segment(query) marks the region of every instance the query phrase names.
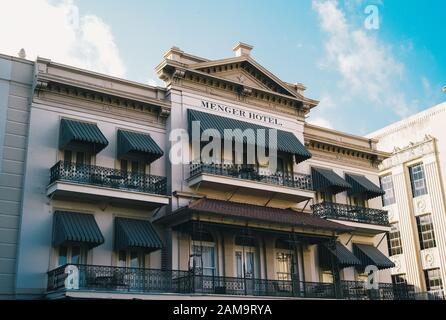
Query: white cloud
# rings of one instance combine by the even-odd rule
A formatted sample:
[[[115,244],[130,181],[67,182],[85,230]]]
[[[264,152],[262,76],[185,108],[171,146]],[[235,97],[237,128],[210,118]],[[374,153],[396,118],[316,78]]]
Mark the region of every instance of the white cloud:
[[[308,118],[307,122],[314,125],[331,129],[333,129],[333,126],[330,121],[322,117],[316,117],[312,119],[310,115],[310,118]]]
[[[407,117],[413,109],[412,104],[407,101],[406,97],[395,84],[399,83],[404,72],[404,65],[395,59],[390,48],[381,42],[371,33],[361,28],[355,28],[348,24],[344,13],[338,6],[337,1],[323,0],[313,0],[313,8],[318,14],[321,28],[326,34],[325,51],[326,55],[321,63],[322,67],[336,70],[341,76],[340,86],[345,94],[345,96],[366,98],[377,106],[384,106],[389,108],[400,117]]]
[[[111,75],[121,77],[125,75],[126,70],[113,37],[110,27],[98,17],[91,14],[80,16],[78,8],[71,0],[54,1],[44,0],[3,0],[0,12],[0,49],[2,53],[16,56],[20,49],[24,48],[28,59],[32,60],[39,56],[48,58],[54,61]]]

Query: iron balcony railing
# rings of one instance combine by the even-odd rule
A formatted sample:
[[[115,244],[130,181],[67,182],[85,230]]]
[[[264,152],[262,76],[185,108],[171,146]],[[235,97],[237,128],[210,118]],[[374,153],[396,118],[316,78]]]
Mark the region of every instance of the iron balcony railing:
[[[244,278],[204,275],[193,270],[189,271],[167,270],[105,266],[89,265],[65,265],[48,272],[47,293],[54,292],[60,290],[69,290],[148,293],[148,294],[161,293],[194,294],[219,294],[241,296],[266,296],[334,299],[385,299],[398,300],[413,299],[413,286],[405,285],[379,284],[379,289],[366,290],[364,282],[342,281],[340,285],[342,289],[340,295],[336,295],[335,285],[331,283],[305,282],[294,280],[272,280],[253,278]]]
[[[162,195],[166,195],[166,191],[167,181],[166,177],[143,174],[92,165],[80,164],[68,161],[58,161],[50,170],[50,183],[58,181],[67,181],[82,184],[91,185],[142,192]]]
[[[273,173],[267,169],[259,168],[254,165],[226,164],[216,164],[190,163],[190,178],[202,174],[211,174],[260,182],[275,185],[301,189],[306,190],[312,190],[312,180],[311,175],[291,172],[280,172],[280,171]]]
[[[311,206],[313,213],[313,215],[324,218],[335,219],[364,223],[380,225],[387,226],[389,225],[388,214],[386,210],[375,209],[358,206],[343,204],[327,202],[323,202]]]
[[[399,284],[385,283],[378,283],[378,288],[373,289],[367,288],[366,283],[361,281],[341,281],[342,296],[344,299],[355,300],[415,300],[415,292],[414,287],[415,286],[403,283]]]

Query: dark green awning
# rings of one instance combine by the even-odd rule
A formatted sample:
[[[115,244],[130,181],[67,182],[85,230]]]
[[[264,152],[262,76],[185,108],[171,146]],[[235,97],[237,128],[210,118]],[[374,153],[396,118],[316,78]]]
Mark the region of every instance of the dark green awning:
[[[223,139],[224,137],[224,129],[239,129],[244,132],[247,129],[252,129],[254,135],[248,135],[248,140],[254,140],[257,145],[262,145],[269,147],[269,128],[262,126],[226,117],[223,117],[207,113],[189,109],[188,111],[189,127],[189,131],[191,134],[192,126],[192,121],[200,121],[200,130],[203,131],[209,129],[214,129],[218,131]],[[277,130],[277,150],[294,155],[297,163],[309,159],[312,155],[305,147],[293,133],[280,130]],[[257,130],[264,129],[265,131],[265,135],[264,144],[257,140]],[[243,142],[244,138],[242,134],[235,132],[234,137],[235,141],[239,142]]]
[[[376,185],[364,176],[362,175],[346,174],[346,181],[353,187],[348,191],[348,195],[355,195],[360,194],[364,195],[367,199],[371,199],[380,196],[384,195],[385,192],[380,187]]]
[[[319,248],[319,262],[321,266],[331,267],[331,259],[334,258],[341,269],[346,267],[357,266],[361,266],[362,264],[360,260],[347,248],[338,241],[336,243],[336,248],[331,248],[326,244],[318,246]]]
[[[392,268],[396,266],[391,260],[375,247],[371,245],[361,244],[353,244],[353,251],[356,257],[362,262],[362,266],[365,267],[369,265],[374,265],[378,267],[379,270],[383,269]]]
[[[106,147],[108,145],[108,141],[102,133],[96,124],[77,121],[65,119],[62,119],[60,123],[59,142],[59,148],[63,149],[73,143],[82,143],[86,144],[91,145],[92,149],[91,151],[96,154]]]
[[[65,243],[81,243],[85,244],[90,248],[96,247],[104,242],[104,238],[99,228],[93,215],[73,212],[59,211],[55,211],[53,219],[53,245],[58,246]]]
[[[152,162],[159,158],[163,156],[163,151],[151,137],[147,134],[133,132],[121,130],[118,130],[118,158],[128,154],[138,154],[142,155],[146,158],[148,162]]]
[[[154,251],[162,248],[163,246],[162,242],[152,225],[149,221],[143,220],[124,218],[115,218],[115,249],[118,250],[132,248],[137,248],[144,249],[147,251]]]
[[[338,175],[331,169],[320,168],[316,168],[312,167],[312,174],[313,186],[316,191],[329,191],[335,194],[351,189],[351,185]]]

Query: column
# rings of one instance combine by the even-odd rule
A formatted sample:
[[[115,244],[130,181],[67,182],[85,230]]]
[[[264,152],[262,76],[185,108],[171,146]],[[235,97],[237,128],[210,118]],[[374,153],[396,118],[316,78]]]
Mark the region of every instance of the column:
[[[446,218],[444,196],[443,189],[439,174],[438,165],[434,154],[425,160],[425,174],[428,193],[430,195],[432,212],[431,213],[436,243],[438,249],[440,270],[443,286],[444,288],[446,285]]]
[[[421,272],[422,268],[419,253],[419,244],[417,238],[417,234],[416,223],[412,208],[412,197],[409,191],[408,192],[409,187],[406,183],[406,179],[404,173],[404,169],[403,165],[400,165],[393,170],[393,180],[400,228],[403,251],[406,264],[406,277],[409,284],[413,284],[418,291],[425,291],[425,286]]]

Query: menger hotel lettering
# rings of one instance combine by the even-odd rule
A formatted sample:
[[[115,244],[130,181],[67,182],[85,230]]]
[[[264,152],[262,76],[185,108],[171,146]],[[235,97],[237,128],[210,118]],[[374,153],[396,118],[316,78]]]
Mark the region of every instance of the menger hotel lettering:
[[[276,118],[261,114],[250,111],[248,111],[233,107],[213,102],[206,101],[202,100],[201,102],[201,106],[208,109],[215,111],[226,113],[238,117],[245,118],[254,120],[268,124],[272,124],[282,126],[282,123]]]

